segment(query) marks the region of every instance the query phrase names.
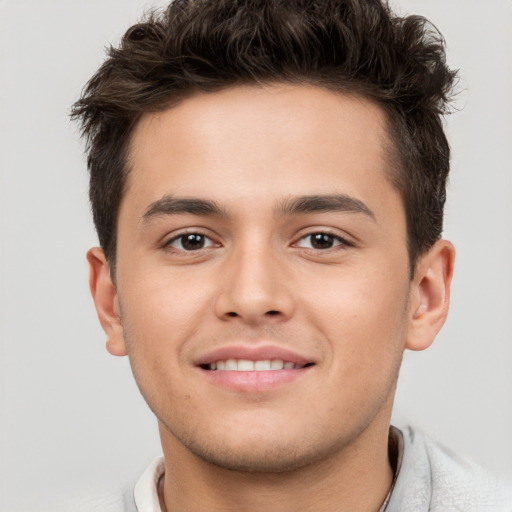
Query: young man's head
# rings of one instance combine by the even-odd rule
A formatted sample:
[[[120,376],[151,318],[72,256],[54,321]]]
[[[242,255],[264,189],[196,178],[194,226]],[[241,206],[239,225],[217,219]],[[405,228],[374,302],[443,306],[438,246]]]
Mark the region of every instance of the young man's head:
[[[176,1],[164,13],[130,29],[88,86],[74,110],[88,135],[92,209],[102,248],[90,250],[91,287],[111,353],[129,356],[141,392],[159,420],[163,446],[184,464],[191,456],[227,469],[260,472],[285,472],[336,457],[367,461],[388,457],[385,443],[397,377],[404,348],[427,348],[446,318],[454,248],[440,238],[450,151],[439,120],[454,76],[445,65],[441,37],[419,17],[395,18],[381,1],[299,1],[286,0]]]

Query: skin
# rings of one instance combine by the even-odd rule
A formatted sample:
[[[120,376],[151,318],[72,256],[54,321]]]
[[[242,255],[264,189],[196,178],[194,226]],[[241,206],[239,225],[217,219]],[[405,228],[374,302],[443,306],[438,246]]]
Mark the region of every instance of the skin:
[[[403,349],[421,350],[428,347],[446,319],[454,256],[452,244],[441,239],[417,262],[414,278],[410,280],[405,214],[401,198],[387,176],[385,116],[378,107],[364,99],[334,93],[312,86],[275,85],[264,87],[239,87],[207,95],[195,95],[166,112],[145,115],[136,126],[131,143],[129,177],[119,213],[116,281],[114,285],[103,252],[97,247],[88,252],[91,289],[111,354],[128,355],[140,390],[158,419],[167,472],[159,488],[167,510],[377,511],[388,493],[393,478],[387,455],[388,428]],[[253,348],[267,345],[287,349],[313,363],[290,382],[247,391],[217,385],[197,363],[215,349],[236,346]],[[290,206],[296,198],[314,196],[345,197],[342,207],[300,212]],[[177,212],[170,198],[215,201],[219,212]],[[183,245],[183,234],[200,233],[198,249]],[[314,245],[312,235],[325,232],[324,245]]]

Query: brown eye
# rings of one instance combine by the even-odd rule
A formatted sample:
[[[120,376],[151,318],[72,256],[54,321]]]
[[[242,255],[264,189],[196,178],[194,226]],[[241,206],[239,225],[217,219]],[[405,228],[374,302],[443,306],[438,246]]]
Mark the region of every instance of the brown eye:
[[[197,233],[188,233],[179,236],[171,240],[167,245],[168,246],[179,250],[186,251],[192,251],[199,250],[204,248],[213,246],[214,244],[211,239],[210,239],[204,235]]]
[[[341,238],[328,233],[320,233],[315,233],[302,237],[298,243],[300,247],[319,250],[324,250],[332,248],[341,245],[345,243]]]

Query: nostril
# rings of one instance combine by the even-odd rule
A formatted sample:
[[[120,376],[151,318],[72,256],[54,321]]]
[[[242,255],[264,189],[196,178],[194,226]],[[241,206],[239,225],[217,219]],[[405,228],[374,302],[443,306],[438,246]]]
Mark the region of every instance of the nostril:
[[[239,315],[235,312],[229,312],[227,315],[231,317],[236,317]]]
[[[275,310],[271,310],[266,313],[266,314],[270,316],[275,316],[280,314],[279,311]]]

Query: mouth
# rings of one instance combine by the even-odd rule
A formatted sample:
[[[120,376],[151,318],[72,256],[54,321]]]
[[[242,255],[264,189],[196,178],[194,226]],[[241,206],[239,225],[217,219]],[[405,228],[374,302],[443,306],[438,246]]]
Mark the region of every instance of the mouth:
[[[286,348],[273,345],[253,345],[241,344],[222,347],[202,356],[195,361],[195,365],[207,379],[211,383],[218,387],[243,394],[267,392],[279,389],[287,384],[301,380],[311,373],[312,369],[318,363],[309,356],[299,354]]]
[[[289,370],[306,368],[314,365],[314,363],[310,362],[304,364],[278,359],[251,360],[247,359],[225,359],[199,365],[202,369],[210,371],[225,371],[248,372],[259,372],[285,370]]]

